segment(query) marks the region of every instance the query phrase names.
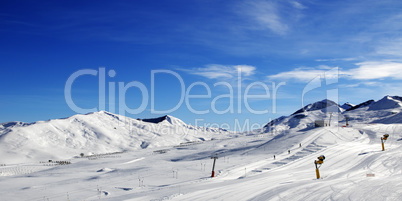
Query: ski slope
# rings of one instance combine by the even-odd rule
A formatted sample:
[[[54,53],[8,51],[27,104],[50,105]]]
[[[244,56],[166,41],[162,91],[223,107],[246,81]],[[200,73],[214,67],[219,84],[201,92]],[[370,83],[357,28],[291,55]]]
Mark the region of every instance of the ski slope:
[[[264,173],[240,180],[235,180],[212,188],[209,186],[204,189],[200,190],[181,196],[179,200],[236,200],[240,198],[243,200],[400,200],[402,197],[401,183],[402,175],[400,147],[399,143],[392,143],[386,152],[381,151],[378,141],[379,137],[376,133],[356,135],[353,130],[349,128],[338,132],[332,136],[339,142],[335,145],[329,144],[315,154],[305,155],[302,150],[295,154],[301,157],[294,160],[285,160],[283,166],[269,170]],[[313,162],[319,154],[323,154],[327,158],[320,169],[322,179],[317,180],[315,179]],[[367,177],[367,174],[374,174],[375,178]],[[216,178],[215,183],[226,178]],[[252,163],[244,167],[254,168]],[[315,138],[320,132],[316,134],[312,134]],[[378,138],[371,140],[374,135]],[[334,132],[330,130],[323,132]],[[380,127],[375,127],[375,129],[380,129]]]
[[[1,200],[105,200],[287,200],[402,200],[402,126],[399,116],[401,110],[399,98],[386,96],[381,100],[346,110],[332,103],[330,111],[338,111],[330,114],[334,121],[329,127],[314,127],[314,121],[330,117],[324,101],[306,106],[307,110],[301,111],[269,123],[266,127],[247,133],[233,133],[218,129],[193,127],[169,116],[143,121],[129,119],[126,123],[139,129],[134,133],[127,133],[122,125],[123,117],[103,112],[32,124],[18,123],[3,124],[0,137],[2,160],[8,162],[0,162],[0,186]],[[66,142],[60,143],[65,135],[80,131],[75,121],[89,134],[95,134],[95,138],[85,138],[85,135],[76,135],[74,140],[96,144],[100,147],[89,146],[95,153],[88,154],[89,150],[85,146],[72,148]],[[160,129],[148,134],[149,126],[153,125],[168,131],[179,128],[194,131],[191,133],[171,133],[165,136]],[[31,160],[11,160],[9,154],[16,150],[5,151],[8,146],[13,146],[18,150],[30,150],[35,153],[24,152],[13,155]],[[314,160],[321,155],[325,155],[326,159],[320,168],[321,179],[316,179]],[[31,139],[32,143],[24,143],[31,131],[42,132],[43,143]],[[212,161],[211,156],[218,156],[215,169],[216,177],[211,178]],[[385,151],[382,151],[380,138],[385,134],[391,135],[385,142]],[[50,161],[41,159],[58,156],[61,161]],[[345,127],[345,115],[349,117],[349,126]],[[84,157],[78,157],[79,152],[86,151]],[[142,146],[143,142],[149,143],[146,147]],[[59,145],[59,150],[52,146]]]
[[[402,177],[401,160],[402,125],[395,124],[389,125],[380,124],[370,125],[362,124],[347,128],[337,127],[317,128],[306,131],[290,131],[284,135],[253,135],[227,139],[208,141],[202,143],[179,147],[164,147],[166,153],[159,154],[157,149],[147,149],[116,154],[115,157],[102,157],[92,160],[85,158],[71,159],[72,165],[51,166],[30,174],[29,167],[33,169],[38,165],[31,164],[0,167],[3,175],[25,167],[27,171],[23,174],[10,174],[0,180],[2,198],[9,200],[61,200],[69,198],[71,200],[161,200],[165,199],[182,200],[398,200],[402,198],[401,182]],[[315,179],[314,160],[322,154],[327,157],[320,169],[322,179]],[[211,179],[212,160],[208,157],[217,153],[219,157],[216,166],[217,177]],[[390,137],[386,143],[386,151],[381,151],[380,137],[385,133],[389,133]],[[367,174],[374,174],[374,177],[367,177]],[[276,159],[272,159],[275,153]]]

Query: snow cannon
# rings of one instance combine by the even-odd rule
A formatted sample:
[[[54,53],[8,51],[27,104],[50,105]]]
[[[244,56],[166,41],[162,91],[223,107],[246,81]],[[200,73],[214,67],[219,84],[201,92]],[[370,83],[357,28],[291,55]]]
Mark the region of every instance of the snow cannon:
[[[315,162],[318,164],[322,164],[324,162],[325,158],[325,157],[326,156],[322,155],[318,157],[318,161]]]
[[[381,136],[382,151],[385,151],[384,143],[385,139],[386,141],[389,136],[388,134],[384,134],[382,138]]]
[[[320,176],[319,169],[323,163],[325,159],[325,157],[326,156],[322,155],[320,156],[316,159],[319,159],[314,161],[316,169],[316,175],[317,179],[320,179]]]

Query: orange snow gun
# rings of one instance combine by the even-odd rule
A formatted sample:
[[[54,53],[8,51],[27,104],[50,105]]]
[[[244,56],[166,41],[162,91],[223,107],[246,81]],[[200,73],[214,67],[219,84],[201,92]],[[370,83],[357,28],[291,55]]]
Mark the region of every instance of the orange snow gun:
[[[318,164],[322,164],[325,159],[325,157],[326,156],[322,155],[318,157],[318,161],[315,162]]]
[[[318,180],[320,177],[319,168],[323,163],[325,159],[325,157],[326,156],[322,155],[317,158],[319,159],[314,161],[316,169],[316,176]],[[320,166],[317,165],[319,164]]]
[[[381,136],[382,151],[385,151],[384,142],[385,139],[386,141],[389,136],[388,134],[384,134],[382,138]]]
[[[387,134],[386,134],[384,135],[383,136],[383,140],[388,140],[386,139],[390,136]]]

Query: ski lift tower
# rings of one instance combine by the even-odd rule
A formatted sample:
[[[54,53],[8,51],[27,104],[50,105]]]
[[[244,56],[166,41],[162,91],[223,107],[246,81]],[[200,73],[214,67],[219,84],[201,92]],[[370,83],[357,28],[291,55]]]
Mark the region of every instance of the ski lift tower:
[[[330,114],[329,122],[328,126],[331,126],[331,124],[332,112],[328,113]]]
[[[346,115],[345,114],[346,126],[349,126],[349,123],[348,123],[350,119],[350,117]]]
[[[214,177],[215,175],[215,170],[214,172],[215,167],[216,159],[218,159],[217,153],[216,155],[211,157],[211,159],[214,159],[212,170],[212,174],[211,177]]]

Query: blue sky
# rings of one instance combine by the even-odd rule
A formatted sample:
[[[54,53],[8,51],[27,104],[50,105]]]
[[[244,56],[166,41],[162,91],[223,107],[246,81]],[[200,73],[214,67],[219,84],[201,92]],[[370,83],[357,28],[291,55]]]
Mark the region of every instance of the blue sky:
[[[84,109],[102,109],[99,99],[99,71],[105,70],[105,110],[117,112],[122,108],[119,86],[132,86],[124,91],[124,104],[131,109],[139,108],[139,112],[125,115],[136,118],[146,118],[162,116],[164,111],[178,107],[167,113],[181,119],[187,123],[194,124],[197,118],[199,124],[211,123],[235,125],[235,120],[263,125],[273,118],[292,113],[303,105],[334,96],[340,103],[349,102],[356,104],[371,99],[377,100],[386,95],[402,95],[402,1],[392,0],[323,1],[319,0],[290,1],[236,0],[232,1],[200,0],[140,1],[3,1],[0,10],[0,64],[2,71],[0,90],[0,122],[17,121],[31,122],[70,116],[80,112],[72,109],[66,102],[65,89],[68,78],[78,71],[86,69],[98,72],[97,75],[83,75],[74,80],[71,89],[71,94],[74,104]],[[249,94],[260,95],[260,98],[250,98],[247,105],[243,102],[247,89]],[[110,82],[115,89],[115,96],[110,94]],[[163,70],[176,73],[157,73],[153,70]],[[140,84],[147,92],[147,96],[139,89]],[[115,104],[109,101],[110,96],[114,97]],[[106,74],[112,70],[116,76]],[[150,95],[154,88],[153,101]],[[274,94],[274,86],[279,87]]]

